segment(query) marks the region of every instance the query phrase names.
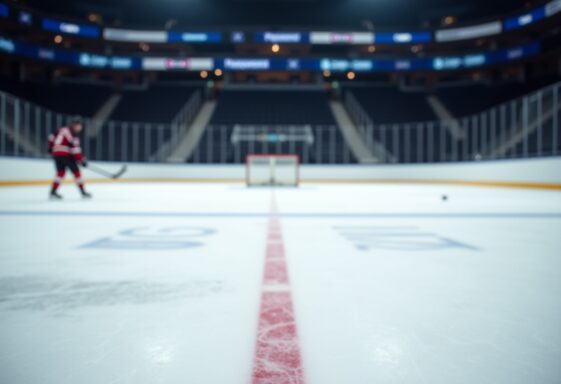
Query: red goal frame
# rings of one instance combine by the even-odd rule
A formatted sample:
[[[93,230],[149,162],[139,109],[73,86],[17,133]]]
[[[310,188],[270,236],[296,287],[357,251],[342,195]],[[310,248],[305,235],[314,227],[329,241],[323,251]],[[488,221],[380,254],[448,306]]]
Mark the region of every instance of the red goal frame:
[[[246,185],[250,186],[250,160],[253,158],[291,158],[295,160],[296,174],[296,181],[295,186],[300,186],[300,156],[296,154],[248,154],[245,159],[246,177]]]

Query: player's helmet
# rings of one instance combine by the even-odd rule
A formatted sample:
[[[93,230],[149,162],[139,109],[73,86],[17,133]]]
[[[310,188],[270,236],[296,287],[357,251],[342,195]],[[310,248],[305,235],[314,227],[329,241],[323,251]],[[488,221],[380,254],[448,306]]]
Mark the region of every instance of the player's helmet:
[[[70,126],[82,125],[83,123],[82,118],[79,116],[75,116],[70,119]]]

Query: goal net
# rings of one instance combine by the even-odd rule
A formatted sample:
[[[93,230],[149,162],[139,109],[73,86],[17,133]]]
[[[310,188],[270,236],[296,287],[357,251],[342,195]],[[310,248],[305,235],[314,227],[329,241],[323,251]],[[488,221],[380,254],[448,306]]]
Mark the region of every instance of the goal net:
[[[246,182],[248,186],[297,186],[299,183],[299,157],[296,155],[248,155],[246,161]]]

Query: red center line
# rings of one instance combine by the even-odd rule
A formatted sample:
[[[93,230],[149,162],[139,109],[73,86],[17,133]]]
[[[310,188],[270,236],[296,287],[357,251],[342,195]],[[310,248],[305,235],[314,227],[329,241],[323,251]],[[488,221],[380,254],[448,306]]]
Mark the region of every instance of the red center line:
[[[273,217],[269,220],[265,263],[256,347],[252,380],[252,384],[304,384],[304,379],[300,349],[298,341],[296,325],[285,257],[285,250],[280,223],[279,219]],[[271,213],[276,213],[276,205],[273,195]]]

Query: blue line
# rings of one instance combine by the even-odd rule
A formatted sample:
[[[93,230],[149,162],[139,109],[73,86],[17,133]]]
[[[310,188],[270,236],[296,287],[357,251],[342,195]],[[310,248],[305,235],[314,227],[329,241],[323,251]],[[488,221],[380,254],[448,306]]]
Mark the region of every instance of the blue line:
[[[273,217],[291,219],[351,218],[353,219],[406,218],[459,219],[561,219],[561,212],[545,213],[534,212],[500,213],[493,212],[487,213],[312,213],[276,213],[278,214],[264,213],[224,212],[139,212],[81,211],[12,211],[6,210],[0,212],[0,216],[37,216],[82,217],[86,216],[93,217],[159,217],[182,218],[267,218]]]

